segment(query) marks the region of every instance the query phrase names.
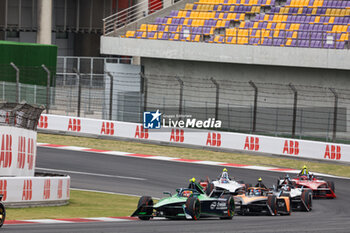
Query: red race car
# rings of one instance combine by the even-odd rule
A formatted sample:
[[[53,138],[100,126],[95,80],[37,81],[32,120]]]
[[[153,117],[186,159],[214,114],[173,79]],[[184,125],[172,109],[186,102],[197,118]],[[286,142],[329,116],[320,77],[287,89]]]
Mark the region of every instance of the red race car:
[[[335,191],[335,186],[333,181],[326,181],[321,178],[317,177],[315,177],[312,175],[300,175],[295,178],[291,179],[292,182],[295,183],[296,187],[302,187],[312,189],[313,193],[313,197],[318,198],[336,198]]]

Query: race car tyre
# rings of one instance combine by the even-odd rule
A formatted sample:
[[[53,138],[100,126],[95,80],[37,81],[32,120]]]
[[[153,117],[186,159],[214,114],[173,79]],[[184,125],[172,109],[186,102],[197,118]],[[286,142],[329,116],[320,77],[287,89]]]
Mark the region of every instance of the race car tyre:
[[[4,206],[1,202],[0,205],[0,226],[1,228],[4,223],[6,215],[6,211]]]
[[[284,215],[291,215],[292,208],[291,205],[291,198],[289,193],[284,193],[280,196],[284,196],[288,197],[286,201],[287,202],[285,206],[286,207]],[[288,211],[287,206],[289,206],[289,210]]]
[[[205,193],[206,191],[206,195],[210,196],[215,187],[213,183],[209,183],[207,187]]]
[[[220,219],[225,219],[229,220],[233,218],[234,215],[235,205],[234,199],[232,195],[225,195],[224,197],[226,200],[227,212],[227,216],[220,217]]]
[[[307,190],[303,190],[303,191],[301,195],[301,200],[306,204],[302,206],[302,209],[305,211],[311,211],[312,209],[312,191],[308,189]]]
[[[201,209],[201,205],[199,199],[196,197],[192,196],[188,198],[186,202],[186,208],[188,212],[188,213],[192,218],[194,220],[198,220],[200,217]]]
[[[327,181],[328,186],[335,194],[335,185],[333,181]]]
[[[269,207],[271,211],[269,211],[270,215],[272,216],[276,216],[277,214],[277,199],[275,195],[269,195],[267,200],[267,204]]]
[[[149,196],[142,196],[139,200],[138,204],[138,208],[140,208],[140,212],[145,212],[147,216],[138,216],[140,220],[149,220],[151,217],[153,210],[153,201],[151,197]]]

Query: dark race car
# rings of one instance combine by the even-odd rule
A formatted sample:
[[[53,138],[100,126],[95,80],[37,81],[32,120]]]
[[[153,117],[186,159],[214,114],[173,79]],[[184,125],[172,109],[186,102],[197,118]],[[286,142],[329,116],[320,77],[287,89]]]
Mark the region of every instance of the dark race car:
[[[6,211],[4,206],[2,202],[3,195],[1,193],[0,195],[0,227],[2,227],[4,223],[6,215]]]
[[[143,220],[148,220],[154,217],[164,217],[170,219],[189,219],[198,220],[199,218],[210,217],[220,217],[220,219],[232,219],[235,209],[233,196],[224,194],[216,198],[207,196],[201,187],[193,178],[188,188],[183,188],[177,189],[174,195],[168,192],[163,193],[171,196],[159,200],[155,205],[151,197],[147,196],[140,197],[136,211],[131,215],[132,217],[136,216]]]

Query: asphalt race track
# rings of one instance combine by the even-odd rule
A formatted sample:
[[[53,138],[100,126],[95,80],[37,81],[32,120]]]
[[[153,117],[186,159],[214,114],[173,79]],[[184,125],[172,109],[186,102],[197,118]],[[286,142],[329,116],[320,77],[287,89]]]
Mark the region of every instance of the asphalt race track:
[[[4,225],[1,231],[6,232],[89,232],[186,232],[297,232],[350,232],[350,179],[325,178],[335,182],[337,199],[330,199],[314,200],[312,211],[308,213],[302,212],[293,212],[291,216],[236,216],[231,220],[204,219],[197,221],[175,221],[162,220],[96,223],[52,224]],[[63,170],[72,177],[71,187],[76,188],[89,189],[139,195],[150,195],[158,198],[163,196],[163,191],[169,191],[174,192],[176,188],[185,187],[191,177],[202,178],[208,176],[214,178],[218,176],[223,167],[146,159],[125,157],[94,153],[81,152],[38,147],[37,167],[44,169]],[[262,177],[264,183],[268,186],[275,184],[278,176],[283,173],[258,171],[245,169],[228,168],[229,174],[239,180],[243,180],[247,183],[255,184],[258,177]]]

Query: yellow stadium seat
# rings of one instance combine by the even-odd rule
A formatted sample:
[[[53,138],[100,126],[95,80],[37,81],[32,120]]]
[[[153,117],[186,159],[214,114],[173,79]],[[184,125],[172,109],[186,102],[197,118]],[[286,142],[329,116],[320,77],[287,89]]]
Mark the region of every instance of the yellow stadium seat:
[[[269,15],[265,14],[264,19],[264,21],[268,21],[269,19]]]
[[[347,25],[343,25],[341,29],[341,32],[347,32],[348,26]]]
[[[230,9],[231,12],[233,12],[235,8],[235,6],[231,6]]]
[[[292,42],[292,39],[290,38],[288,38],[286,44],[288,46],[290,46]]]
[[[259,22],[254,22],[253,28],[258,28]]]
[[[268,22],[266,29],[267,27],[267,29],[271,29],[272,23],[273,22]]]
[[[300,24],[295,24],[295,30],[299,30],[300,26]]]
[[[243,21],[241,22],[239,27],[242,28],[246,27],[245,26],[245,21]]]
[[[241,14],[240,15],[239,20],[244,20],[245,18],[245,14],[243,13]]]
[[[313,9],[311,14],[314,15],[317,13],[317,8],[315,8]]]
[[[134,37],[135,35],[135,31],[127,31],[126,36],[127,37]]]
[[[191,4],[187,3],[185,7],[185,10],[192,10],[193,9],[193,5],[195,4]]]
[[[341,16],[341,9],[336,9],[335,14],[335,16]]]
[[[296,39],[294,38],[297,38],[298,34],[298,32],[296,31],[294,31],[292,37],[292,38]]]
[[[302,14],[303,10],[303,8],[299,8],[298,11],[297,15],[298,14]]]
[[[235,18],[235,17],[234,13],[228,13],[227,19],[230,20],[234,20]]]
[[[142,31],[146,31],[147,29],[147,25],[145,24],[141,24],[140,29],[138,30]]]
[[[330,11],[329,15],[331,16],[335,16],[336,10],[337,9],[330,9]],[[327,10],[328,10],[328,9],[327,8]]]
[[[335,17],[333,16],[334,17],[330,17],[330,19],[328,23],[331,24],[335,23],[334,22]]]
[[[171,24],[172,22],[172,18],[168,18],[167,23],[167,24]]]

